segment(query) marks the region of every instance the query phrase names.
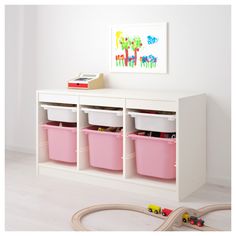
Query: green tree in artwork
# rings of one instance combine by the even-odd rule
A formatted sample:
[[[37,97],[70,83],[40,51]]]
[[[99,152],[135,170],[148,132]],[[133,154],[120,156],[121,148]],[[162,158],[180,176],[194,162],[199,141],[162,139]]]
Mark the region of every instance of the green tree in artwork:
[[[128,50],[130,49],[131,41],[128,37],[121,37],[120,41],[119,41],[121,45],[122,50],[125,50],[125,66],[128,66]]]
[[[141,38],[138,36],[136,36],[136,38],[135,36],[131,42],[131,48],[134,52],[134,61],[135,59],[134,63],[135,67],[137,63],[137,53],[142,46]]]

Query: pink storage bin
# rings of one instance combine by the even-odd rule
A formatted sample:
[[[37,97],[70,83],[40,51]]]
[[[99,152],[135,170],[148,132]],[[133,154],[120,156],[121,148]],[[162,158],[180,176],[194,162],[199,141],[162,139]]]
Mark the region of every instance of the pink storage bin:
[[[120,132],[112,132],[100,131],[94,130],[98,128],[93,126],[91,127],[85,128],[84,127],[83,132],[88,135],[89,151],[89,158],[90,164],[92,167],[96,167],[101,168],[112,170],[122,170],[123,168],[122,156],[123,150],[122,137],[122,133]]]
[[[49,159],[63,162],[72,163],[76,163],[76,124],[71,123],[49,122],[47,124],[43,124],[41,127],[47,131],[48,143],[49,155]]]
[[[165,179],[176,179],[176,169],[175,165],[176,161],[176,139],[172,138],[158,138],[154,137],[142,136],[134,134],[127,135],[134,141],[135,145],[136,161],[137,173],[141,175],[149,176],[154,177]]]

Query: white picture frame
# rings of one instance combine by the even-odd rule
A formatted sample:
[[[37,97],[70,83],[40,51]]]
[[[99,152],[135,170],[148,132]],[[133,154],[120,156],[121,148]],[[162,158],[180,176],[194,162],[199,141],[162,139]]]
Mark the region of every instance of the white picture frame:
[[[166,21],[161,23],[144,24],[122,25],[117,25],[111,26],[110,45],[110,72],[122,72],[145,73],[160,73],[162,74],[167,73],[167,25]]]

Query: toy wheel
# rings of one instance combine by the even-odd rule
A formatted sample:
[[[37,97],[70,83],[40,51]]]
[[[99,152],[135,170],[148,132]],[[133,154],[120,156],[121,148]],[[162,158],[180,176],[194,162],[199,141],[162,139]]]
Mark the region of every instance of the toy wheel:
[[[185,219],[183,219],[183,222],[186,223],[188,221]]]
[[[163,216],[167,216],[166,215],[163,211],[162,214]]]
[[[156,214],[160,213],[156,210],[154,210],[154,213]]]
[[[190,224],[194,225],[194,221],[192,220],[190,220]]]
[[[198,227],[202,227],[204,225],[200,222],[198,222],[197,225]]]
[[[152,209],[150,208],[147,209],[149,210],[147,211],[152,212]]]

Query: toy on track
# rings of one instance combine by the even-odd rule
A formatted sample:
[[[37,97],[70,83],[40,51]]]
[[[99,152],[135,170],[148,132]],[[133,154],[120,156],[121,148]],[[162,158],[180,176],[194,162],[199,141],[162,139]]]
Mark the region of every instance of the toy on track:
[[[168,216],[164,216],[161,214],[161,206],[149,205],[147,209],[139,206],[124,204],[100,204],[102,205],[97,205],[86,208],[81,210],[77,212],[72,216],[71,223],[74,230],[81,231],[91,231],[85,227],[82,223],[82,219],[86,216],[93,213],[100,211],[109,210],[124,210],[133,211],[149,215],[163,219],[164,221],[158,228],[153,231],[169,231],[173,230],[173,227],[180,227],[183,225],[197,230],[206,231],[220,231],[220,229],[216,229],[212,227],[205,225],[204,221],[200,217],[214,211],[227,210],[231,210],[231,204],[221,204],[209,205],[201,208],[197,210],[192,208],[180,207],[174,210],[166,209],[171,211]],[[157,210],[157,213],[153,212]]]

